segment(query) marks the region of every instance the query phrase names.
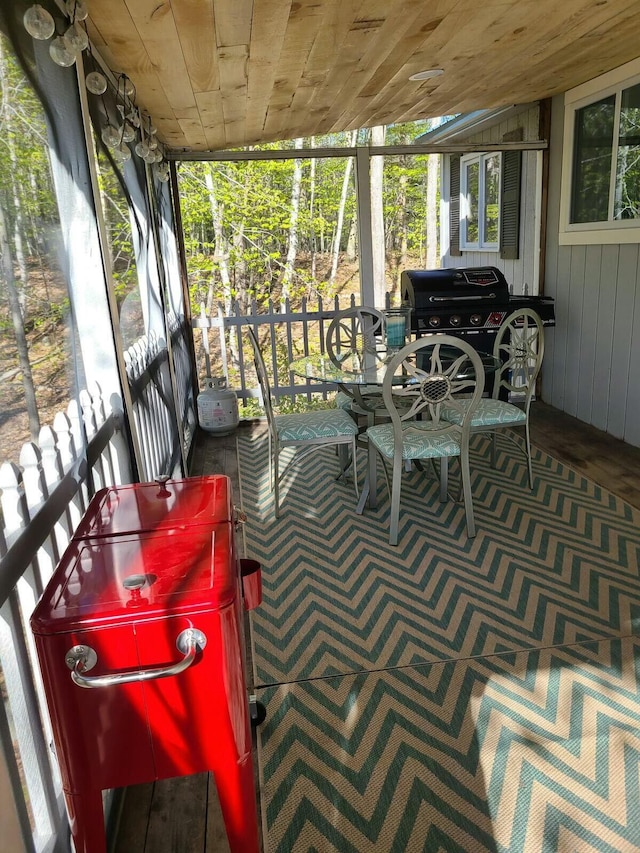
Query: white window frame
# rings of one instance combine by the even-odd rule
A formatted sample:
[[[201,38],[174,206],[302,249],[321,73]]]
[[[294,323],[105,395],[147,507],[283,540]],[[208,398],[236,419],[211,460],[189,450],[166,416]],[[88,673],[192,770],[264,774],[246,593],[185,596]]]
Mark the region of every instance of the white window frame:
[[[574,146],[575,117],[578,110],[611,95],[616,94],[616,129],[619,115],[619,104],[622,91],[640,82],[640,59],[637,59],[565,93],[564,104],[564,126],[560,210],[559,245],[572,245],[634,243],[640,242],[640,219],[632,220],[612,220],[605,222],[583,223],[570,223]],[[616,131],[614,131],[613,155],[616,151]],[[615,169],[615,159],[611,165]]]
[[[460,251],[476,251],[499,252],[499,244],[501,209],[502,167],[502,157],[501,152],[475,153],[461,156],[460,162]],[[484,232],[485,186],[485,160],[498,157],[499,165],[498,214],[498,242],[486,242]],[[467,192],[467,167],[473,163],[478,163],[478,241],[473,242],[467,239],[467,218],[469,211]]]

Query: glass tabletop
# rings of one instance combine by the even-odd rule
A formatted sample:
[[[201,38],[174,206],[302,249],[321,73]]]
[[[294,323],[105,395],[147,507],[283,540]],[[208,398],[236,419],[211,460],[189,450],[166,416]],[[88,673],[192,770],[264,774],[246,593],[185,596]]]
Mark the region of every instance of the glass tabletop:
[[[382,385],[387,367],[386,360],[370,353],[363,357],[353,353],[349,353],[342,358],[337,357],[335,361],[325,354],[310,355],[297,359],[290,364],[290,370],[297,376],[310,379],[338,384],[355,385]]]
[[[398,351],[378,350],[374,353],[370,352],[364,354],[348,353],[342,358],[331,359],[327,354],[319,354],[302,357],[290,363],[289,369],[297,376],[318,381],[348,386],[369,385],[382,386],[389,362]],[[500,361],[492,354],[478,351],[486,374],[494,373],[500,366]],[[394,384],[401,385],[416,379],[399,372],[394,379]],[[445,355],[446,347],[441,347],[441,354]],[[460,352],[456,350],[456,356]]]

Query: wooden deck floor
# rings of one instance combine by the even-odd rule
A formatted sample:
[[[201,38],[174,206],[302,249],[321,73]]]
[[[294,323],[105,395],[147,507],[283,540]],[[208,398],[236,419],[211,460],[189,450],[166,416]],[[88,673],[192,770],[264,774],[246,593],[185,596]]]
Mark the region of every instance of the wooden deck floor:
[[[128,788],[122,797],[117,831],[110,847],[110,853],[215,853],[229,850],[225,834],[214,783],[209,773]],[[640,509],[640,451],[538,401],[532,408],[531,425],[532,439],[535,444]],[[230,477],[237,494],[238,478],[235,437],[218,437],[200,432],[194,452],[191,474],[225,473]]]

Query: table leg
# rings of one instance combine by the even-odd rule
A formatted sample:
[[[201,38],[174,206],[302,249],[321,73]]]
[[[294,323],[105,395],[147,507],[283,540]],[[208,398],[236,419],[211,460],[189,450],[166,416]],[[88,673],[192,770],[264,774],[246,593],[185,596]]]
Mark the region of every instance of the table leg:
[[[362,487],[360,497],[356,509],[356,514],[361,515],[363,514],[365,504],[369,495],[369,473],[367,469],[365,481]]]
[[[352,461],[347,444],[339,444],[337,450],[340,468],[340,471],[335,480],[346,479],[347,473],[352,466]]]
[[[377,506],[377,463],[376,452],[368,441],[367,454],[367,470],[364,484],[361,490],[360,498],[355,512],[360,515],[363,513],[365,504],[374,510]]]
[[[368,467],[369,489],[369,499],[368,504],[369,508],[374,509],[377,507],[377,457],[376,452],[369,442],[368,455]]]

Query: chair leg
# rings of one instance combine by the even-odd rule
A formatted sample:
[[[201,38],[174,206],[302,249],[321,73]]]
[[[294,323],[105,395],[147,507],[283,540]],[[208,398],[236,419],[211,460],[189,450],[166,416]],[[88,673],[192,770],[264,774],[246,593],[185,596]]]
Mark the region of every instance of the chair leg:
[[[269,487],[272,492],[274,487],[273,474],[273,447],[271,431],[269,431],[268,438],[268,455],[269,463],[268,461],[269,471]]]
[[[442,457],[440,460],[440,501],[445,503],[448,499],[448,457]]]
[[[365,479],[356,508],[356,514],[361,515],[363,514],[364,508],[370,493],[370,476],[368,466],[367,467],[367,471],[365,477]]]
[[[368,467],[369,471],[368,475],[369,479],[369,507],[373,509],[377,508],[377,453],[370,441],[368,444]]]
[[[346,478],[346,473],[351,464],[348,454],[347,445],[343,444],[336,445],[336,452],[339,460],[340,472],[336,479]]]
[[[464,502],[466,518],[467,533],[469,538],[473,538],[476,534],[472,498],[471,483],[468,453],[460,455],[460,466],[464,497]]]
[[[495,430],[491,434],[491,456],[490,463],[493,470],[496,466],[497,444],[497,434]]]
[[[274,504],[275,518],[279,519],[279,482],[280,478],[279,465],[279,455],[280,449],[279,444],[276,440],[275,444],[273,461],[274,459]]]
[[[529,484],[530,489],[533,490],[533,477],[531,455],[529,424],[528,419],[525,425],[525,449],[527,461]]]
[[[399,513],[400,506],[401,486],[403,467],[403,463],[401,459],[399,464],[393,464],[392,477],[392,486],[389,535],[389,544],[393,545],[397,545],[398,539]]]
[[[359,487],[358,482],[357,459],[357,438],[355,435],[352,441],[351,455],[352,453],[352,464],[354,485],[356,497],[356,501],[359,502]]]
[[[370,508],[375,508],[377,503],[377,453],[369,441],[367,444],[367,461],[365,477],[356,509],[356,514],[363,515],[364,508],[367,504]]]

